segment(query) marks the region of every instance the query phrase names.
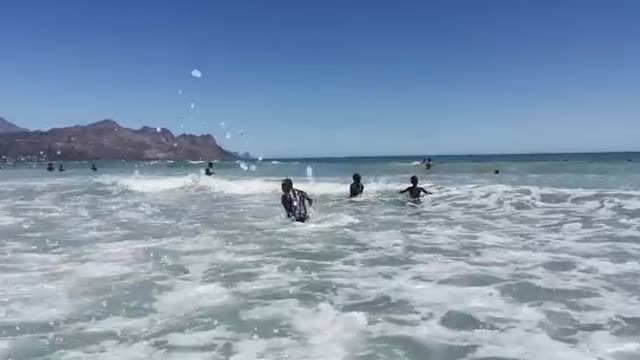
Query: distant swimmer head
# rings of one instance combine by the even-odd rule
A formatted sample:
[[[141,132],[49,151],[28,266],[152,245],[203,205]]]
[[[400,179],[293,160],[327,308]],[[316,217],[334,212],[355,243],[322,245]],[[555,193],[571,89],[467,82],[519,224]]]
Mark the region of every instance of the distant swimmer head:
[[[412,176],[410,180],[412,185],[417,185],[419,182],[418,177],[414,175],[415,176]]]
[[[494,170],[494,174],[500,174],[500,170],[496,170],[498,169]]]
[[[214,164],[213,162],[209,162],[208,165],[209,168],[213,168]]]
[[[431,158],[427,158],[427,162],[432,162]]]
[[[283,192],[285,193],[289,193],[293,188],[293,184],[292,180],[287,178],[282,181],[281,187]]]
[[[358,173],[353,174],[353,178],[352,176],[354,182],[356,183],[360,183],[361,181],[361,175]]]

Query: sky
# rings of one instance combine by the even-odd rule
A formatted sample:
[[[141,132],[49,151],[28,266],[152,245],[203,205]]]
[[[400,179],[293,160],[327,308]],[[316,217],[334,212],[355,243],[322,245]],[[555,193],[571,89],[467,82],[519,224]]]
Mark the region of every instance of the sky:
[[[505,0],[379,1],[277,1],[63,0],[7,0],[0,5],[0,116],[23,127],[39,129],[89,123],[109,118],[129,127],[167,127],[175,133],[212,133],[225,148],[267,157],[346,156],[351,155],[464,154],[640,150],[640,2],[631,0],[601,1],[584,0],[522,1]],[[202,78],[190,76],[193,69],[201,70]]]

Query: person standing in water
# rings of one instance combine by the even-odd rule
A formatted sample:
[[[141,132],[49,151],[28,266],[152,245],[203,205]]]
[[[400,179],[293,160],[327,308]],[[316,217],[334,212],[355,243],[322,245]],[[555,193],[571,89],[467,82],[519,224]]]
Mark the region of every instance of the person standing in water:
[[[313,200],[306,192],[293,188],[293,184],[292,180],[287,178],[283,180],[281,185],[282,191],[281,203],[286,213],[287,217],[293,221],[300,222],[306,222],[309,218],[306,203],[308,202],[311,207],[313,203]]]
[[[210,176],[214,175],[215,174],[214,170],[214,166],[213,162],[209,162],[207,168],[205,170],[205,175]]]
[[[97,172],[98,169],[97,168],[95,164],[96,163],[92,163],[91,167],[90,168],[93,172]]]
[[[46,168],[47,171],[49,172],[53,172],[55,169],[53,164],[52,163],[48,163],[48,164]]]
[[[353,178],[353,182],[350,186],[350,196],[351,198],[356,197],[362,195],[362,194],[364,190],[364,186],[361,182],[361,178],[360,174],[356,173],[355,173],[352,178]]]
[[[427,160],[425,162],[425,167],[428,171],[429,170],[431,169],[433,164],[431,160],[431,158],[427,158]]]
[[[65,170],[63,164],[60,164],[59,167],[59,172],[64,172]]]
[[[418,186],[419,181],[417,176],[413,175],[411,179],[412,186],[406,188],[406,189],[399,192],[401,194],[409,192],[410,198],[415,199],[420,199],[422,194],[425,193],[423,194],[431,195],[432,193],[426,190],[422,187]]]

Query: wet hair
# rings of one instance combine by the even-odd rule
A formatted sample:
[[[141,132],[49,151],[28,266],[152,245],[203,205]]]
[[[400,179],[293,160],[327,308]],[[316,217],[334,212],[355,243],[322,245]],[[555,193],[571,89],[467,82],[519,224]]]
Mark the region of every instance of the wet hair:
[[[282,181],[281,186],[283,191],[290,191],[293,187],[293,183],[291,179],[287,178],[283,180]]]
[[[209,162],[208,165],[209,167],[213,167],[213,162]]]
[[[354,182],[359,183],[361,181],[361,177],[359,173],[354,173],[352,178]]]
[[[414,184],[418,184],[419,181],[417,175],[416,177],[415,175],[411,177],[411,183]]]

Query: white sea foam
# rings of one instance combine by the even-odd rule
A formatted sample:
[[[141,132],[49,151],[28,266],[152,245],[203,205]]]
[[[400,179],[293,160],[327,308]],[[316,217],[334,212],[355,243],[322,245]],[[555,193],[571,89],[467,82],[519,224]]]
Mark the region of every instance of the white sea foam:
[[[434,194],[419,204],[408,203],[397,191],[406,186],[407,174],[366,177],[364,197],[347,201],[349,176],[315,177],[313,182],[304,177],[305,164],[296,168],[295,186],[316,198],[309,223],[293,224],[286,220],[280,205],[280,182],[286,173],[261,178],[255,175],[290,167],[265,164],[255,174],[224,163],[218,176],[184,175],[182,168],[171,174],[161,166],[140,168],[139,176],[122,175],[132,170],[96,176],[34,177],[3,179],[0,189],[0,232],[5,237],[0,244],[0,284],[0,324],[0,358],[103,359],[346,359],[362,358],[391,359],[414,358],[459,359],[506,358],[525,359],[632,359],[638,352],[639,287],[640,225],[637,220],[640,191],[621,189],[602,190],[527,184],[522,178],[501,183],[436,175],[422,180]],[[313,165],[324,174],[329,165]]]

